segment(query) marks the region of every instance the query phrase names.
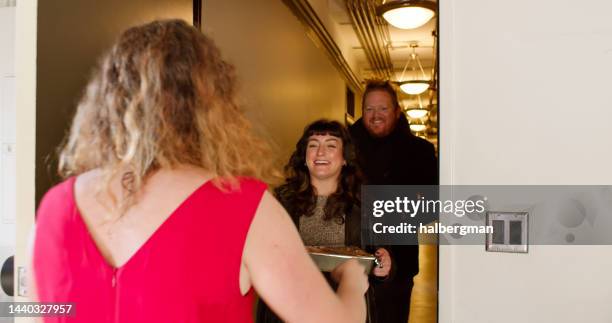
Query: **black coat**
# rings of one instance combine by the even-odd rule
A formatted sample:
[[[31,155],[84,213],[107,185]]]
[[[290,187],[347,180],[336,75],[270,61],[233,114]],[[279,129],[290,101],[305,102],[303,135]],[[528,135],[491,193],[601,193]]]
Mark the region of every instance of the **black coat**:
[[[410,132],[409,125],[405,116],[401,114],[395,128],[388,136],[381,138],[371,137],[360,118],[357,122],[349,128],[357,150],[357,156],[367,184],[376,185],[438,185],[438,166],[434,146],[426,140],[415,136]],[[413,284],[412,280],[419,270],[419,263],[418,258],[419,252],[418,245],[412,245],[402,246],[394,245],[385,247],[391,254],[394,274],[384,284],[380,284],[374,288],[375,297],[379,311],[378,321],[387,323],[402,322],[407,322],[410,295]]]
[[[356,122],[349,129],[357,149],[358,159],[367,183],[374,185],[438,185],[438,169],[434,146],[426,140],[413,135],[410,131],[408,122],[402,113],[394,129],[388,136],[381,138],[372,137],[367,131],[361,118]]]

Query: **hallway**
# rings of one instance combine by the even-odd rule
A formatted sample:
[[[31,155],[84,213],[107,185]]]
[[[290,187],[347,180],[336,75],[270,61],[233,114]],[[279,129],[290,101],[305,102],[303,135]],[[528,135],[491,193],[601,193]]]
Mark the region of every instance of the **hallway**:
[[[414,285],[411,298],[411,307],[409,319],[409,323],[437,323],[437,284],[438,246],[431,244],[420,245],[419,253],[420,271],[414,279]]]

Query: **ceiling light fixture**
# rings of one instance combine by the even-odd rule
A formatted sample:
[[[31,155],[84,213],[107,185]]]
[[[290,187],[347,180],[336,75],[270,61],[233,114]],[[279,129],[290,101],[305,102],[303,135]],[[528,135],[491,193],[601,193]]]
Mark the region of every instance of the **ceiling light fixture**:
[[[410,129],[414,132],[424,132],[427,128],[428,127],[424,124],[410,124]]]
[[[428,109],[423,107],[422,101],[420,95],[417,96],[418,102],[418,106],[413,106],[415,107],[408,108],[405,110],[407,115],[410,120],[421,120],[425,118],[428,115],[429,111]]]
[[[412,119],[419,119],[423,118],[427,115],[429,111],[427,109],[420,107],[413,107],[415,108],[410,108],[406,110],[406,112],[409,118]]]
[[[427,81],[419,80],[414,80],[412,81],[405,81],[400,83],[400,88],[403,92],[407,94],[416,95],[420,94],[424,92],[429,88],[429,84]]]
[[[434,17],[436,13],[436,3],[426,0],[391,0],[385,2],[377,8],[377,14],[382,17],[390,24],[401,29],[414,29],[422,26]]]
[[[415,42],[411,42],[410,47],[412,48],[412,52],[409,59],[406,64],[401,74],[399,84],[400,88],[404,93],[412,95],[417,95],[422,93],[426,91],[430,86],[430,82],[427,78],[424,71],[423,67],[417,54],[416,53],[416,49],[419,45]],[[406,71],[409,67],[412,72],[413,76],[413,80],[404,80],[404,75]]]

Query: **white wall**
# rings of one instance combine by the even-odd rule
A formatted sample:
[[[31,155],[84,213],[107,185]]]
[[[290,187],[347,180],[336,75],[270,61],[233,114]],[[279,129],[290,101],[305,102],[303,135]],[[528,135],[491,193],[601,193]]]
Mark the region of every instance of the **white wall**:
[[[16,10],[16,28],[17,38],[15,44],[15,64],[16,86],[17,91],[16,102],[17,109],[16,114],[16,146],[20,147],[15,151],[16,159],[16,176],[18,180],[16,184],[16,213],[17,237],[15,263],[15,269],[26,266],[27,252],[27,237],[34,223],[35,201],[35,139],[36,117],[36,44],[37,16],[38,0],[19,0]],[[18,322],[30,322],[26,317],[14,320]],[[25,298],[17,297],[16,301],[26,301]]]
[[[16,11],[15,7],[3,6],[0,2],[0,267],[11,256],[15,254],[16,241],[15,208],[15,189],[16,181],[15,166],[16,130],[15,126],[16,120],[16,106],[15,99],[16,95],[15,80],[15,21]],[[0,289],[0,302],[9,300],[8,296]],[[0,322],[6,322],[10,320],[0,318]]]
[[[612,184],[612,127],[608,126],[612,118],[612,41],[612,2],[605,0],[573,1],[547,0],[440,0],[440,122],[440,142],[441,184],[504,184],[527,185]],[[486,253],[483,246],[442,246],[440,252],[440,323],[579,322],[612,323],[612,246],[530,246],[529,254]]]

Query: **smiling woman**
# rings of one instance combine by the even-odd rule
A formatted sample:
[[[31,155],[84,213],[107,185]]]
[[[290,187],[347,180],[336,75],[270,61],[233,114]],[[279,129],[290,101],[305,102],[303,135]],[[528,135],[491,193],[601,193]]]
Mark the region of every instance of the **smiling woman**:
[[[311,180],[318,183],[313,185],[316,189],[318,186],[318,194],[323,195],[327,195],[334,192],[338,177],[340,175],[342,167],[346,165],[346,161],[343,157],[342,151],[343,149],[343,144],[341,139],[333,135],[327,134],[314,134],[309,137],[306,152],[306,164],[311,175]],[[327,179],[333,185],[325,185]]]
[[[317,196],[326,196],[328,200],[325,209],[325,219],[342,218],[346,208],[359,203],[360,174],[356,160],[355,150],[350,136],[346,128],[336,121],[319,120],[307,126],[302,136],[296,144],[296,148],[285,168],[287,178],[284,184],[276,190],[277,195],[281,201],[293,202],[287,203],[289,213],[293,216],[299,216],[311,214],[314,209]]]
[[[341,247],[350,247],[358,250],[368,247],[367,251],[374,252],[383,265],[372,270],[372,276],[385,278],[389,273],[392,266],[389,253],[384,249],[378,249],[368,246],[361,238],[361,216],[359,204],[361,178],[351,137],[347,129],[337,121],[331,121],[322,119],[314,122],[306,127],[285,169],[287,176],[285,183],[276,189],[275,193],[292,218],[305,245],[310,246]],[[264,303],[258,309],[258,322],[272,323],[281,322]],[[369,313],[373,313],[373,305],[369,304]],[[331,286],[335,285],[327,275]],[[367,322],[373,322],[370,317]]]

